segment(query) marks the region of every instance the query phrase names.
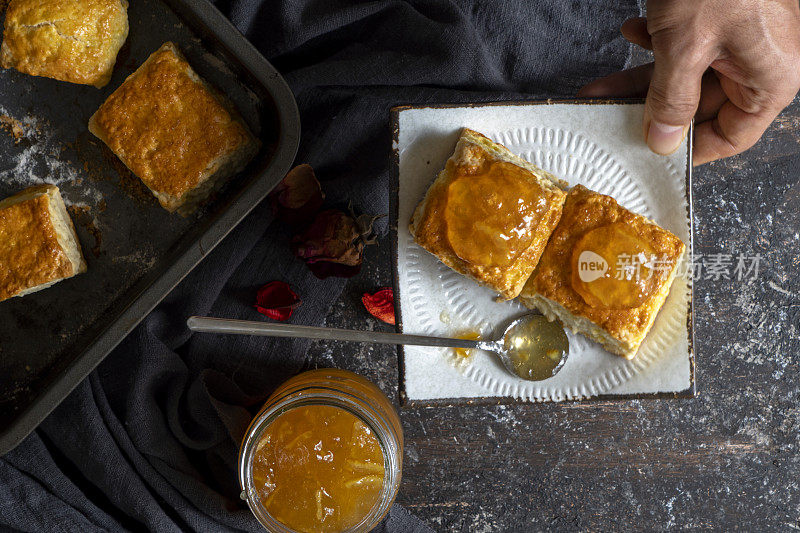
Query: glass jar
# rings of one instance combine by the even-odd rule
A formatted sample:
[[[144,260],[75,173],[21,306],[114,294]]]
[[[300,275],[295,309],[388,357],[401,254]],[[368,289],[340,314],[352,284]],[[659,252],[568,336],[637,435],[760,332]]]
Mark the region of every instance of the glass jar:
[[[253,476],[253,465],[257,449],[267,429],[279,417],[293,408],[313,406],[324,406],[338,408],[352,415],[359,421],[369,428],[379,443],[383,455],[384,467],[383,483],[376,502],[365,516],[347,532],[366,532],[376,527],[388,512],[396,496],[400,484],[402,468],[403,435],[399,418],[389,400],[374,384],[352,372],[336,369],[320,369],[305,372],[290,379],[278,387],[252,421],[247,431],[239,453],[239,476],[242,499],[246,500],[254,515],[267,530],[273,532],[290,532],[294,531],[272,516],[259,497],[258,488]]]

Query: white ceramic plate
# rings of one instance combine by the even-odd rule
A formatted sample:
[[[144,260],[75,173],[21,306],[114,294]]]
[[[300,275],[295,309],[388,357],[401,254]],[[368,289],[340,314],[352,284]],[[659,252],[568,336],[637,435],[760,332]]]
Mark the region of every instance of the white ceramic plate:
[[[689,250],[685,262],[691,258],[690,144],[686,140],[673,156],[663,157],[652,154],[641,140],[642,105],[628,102],[546,102],[395,108],[394,117],[398,188],[394,213],[397,218],[396,247],[396,299],[398,310],[398,329],[402,332],[445,336],[478,330],[485,335],[502,330],[504,323],[527,311],[517,302],[495,303],[495,293],[454,272],[413,242],[407,225],[416,206],[454,148],[462,127],[469,127],[508,147],[511,151],[574,185],[579,183],[617,199],[620,204],[655,221],[681,238]],[[487,400],[558,401],[568,399],[653,395],[690,396],[695,392],[691,335],[691,277],[682,275],[675,280],[669,296],[635,359],[629,361],[611,354],[590,339],[570,333],[571,354],[565,366],[556,376],[541,382],[524,381],[509,374],[491,354],[478,352],[465,363],[451,350],[408,346],[401,350],[401,391],[404,402],[430,403]]]

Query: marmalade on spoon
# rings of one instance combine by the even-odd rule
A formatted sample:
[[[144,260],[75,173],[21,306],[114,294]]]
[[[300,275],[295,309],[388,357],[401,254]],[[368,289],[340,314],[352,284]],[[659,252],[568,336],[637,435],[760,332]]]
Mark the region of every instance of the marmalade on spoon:
[[[583,235],[575,244],[572,250],[571,263],[572,270],[571,285],[589,306],[617,309],[627,309],[639,307],[651,296],[658,286],[659,277],[652,271],[654,252],[649,243],[643,240],[624,223],[612,223],[592,230]]]
[[[529,319],[518,324],[508,331],[503,341],[517,375],[524,379],[535,380],[544,380],[553,376],[564,358],[569,352],[569,342],[563,327],[559,322],[549,321],[545,316],[531,316]]]
[[[444,216],[449,244],[456,255],[471,264],[487,267],[505,267],[511,264],[519,254],[529,247],[534,237],[534,230],[541,220],[547,208],[544,192],[535,181],[528,179],[529,173],[524,169],[503,160],[478,166],[463,165],[456,168],[453,178],[448,187]]]

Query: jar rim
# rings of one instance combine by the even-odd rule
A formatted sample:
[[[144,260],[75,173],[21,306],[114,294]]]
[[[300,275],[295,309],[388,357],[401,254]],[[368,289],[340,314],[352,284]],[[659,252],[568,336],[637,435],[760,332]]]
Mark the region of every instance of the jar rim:
[[[372,431],[379,443],[384,459],[384,475],[383,486],[376,502],[364,518],[344,532],[366,531],[375,526],[388,512],[398,492],[401,475],[401,458],[402,450],[392,425],[385,420],[380,412],[373,409],[367,409],[359,403],[362,399],[348,392],[335,388],[316,385],[310,385],[291,390],[261,412],[250,424],[239,453],[239,483],[242,491],[240,497],[247,502],[253,514],[262,525],[269,530],[284,533],[292,533],[294,530],[274,518],[263,505],[258,497],[253,478],[252,462],[263,432],[278,418],[290,410],[301,407],[318,405],[336,407],[350,413],[363,423]]]

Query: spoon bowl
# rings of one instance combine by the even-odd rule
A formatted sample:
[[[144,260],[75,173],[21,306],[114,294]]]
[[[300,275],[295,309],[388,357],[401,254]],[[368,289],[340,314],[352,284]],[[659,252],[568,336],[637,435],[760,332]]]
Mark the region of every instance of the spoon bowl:
[[[532,381],[540,381],[556,375],[563,367],[569,354],[569,340],[559,323],[549,321],[541,314],[527,314],[514,320],[507,325],[502,337],[502,350],[493,352],[500,358],[507,370],[521,378]]]

